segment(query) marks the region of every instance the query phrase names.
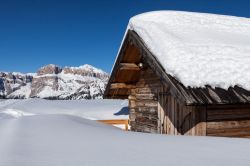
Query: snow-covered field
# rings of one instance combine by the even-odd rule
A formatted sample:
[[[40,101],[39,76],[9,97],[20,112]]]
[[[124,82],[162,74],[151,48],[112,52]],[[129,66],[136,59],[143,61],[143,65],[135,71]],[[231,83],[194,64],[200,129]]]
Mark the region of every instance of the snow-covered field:
[[[159,166],[163,165],[178,166],[184,165],[187,166],[208,166],[212,165],[221,166],[250,166],[250,139],[244,139],[220,138],[204,137],[196,137],[172,136],[149,134],[130,132],[126,132],[111,126],[106,125],[84,118],[94,119],[117,118],[127,118],[127,115],[119,115],[127,113],[121,109],[128,104],[124,101],[104,100],[82,101],[50,101],[38,99],[31,99],[27,100],[0,100],[0,166],[86,166],[101,166],[105,165],[112,166],[141,166]]]
[[[126,100],[105,100],[101,99],[97,100],[52,100],[36,99],[14,100],[0,100],[0,119],[9,117],[11,118],[15,118],[23,116],[35,115],[48,114],[63,114],[76,116],[92,120],[118,119],[128,119],[128,111],[127,106],[128,104]]]

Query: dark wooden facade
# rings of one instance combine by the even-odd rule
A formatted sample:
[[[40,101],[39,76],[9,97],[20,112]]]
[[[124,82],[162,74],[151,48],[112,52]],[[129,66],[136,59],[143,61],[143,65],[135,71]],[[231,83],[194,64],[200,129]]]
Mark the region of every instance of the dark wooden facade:
[[[140,37],[134,31],[129,31],[125,39],[115,64],[104,95],[105,98],[129,99],[130,120],[131,130],[134,131],[156,133],[176,135],[222,136],[233,137],[250,137],[250,92],[237,86],[226,90],[219,88],[214,88],[207,86],[204,88],[192,88],[183,86],[179,81],[167,74],[167,73],[152,53],[147,48]]]

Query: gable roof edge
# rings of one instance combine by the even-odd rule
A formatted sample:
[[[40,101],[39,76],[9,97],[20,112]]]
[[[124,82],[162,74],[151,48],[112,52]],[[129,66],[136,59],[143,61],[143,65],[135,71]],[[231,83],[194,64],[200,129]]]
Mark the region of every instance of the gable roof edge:
[[[131,43],[135,44],[138,48],[143,59],[149,58],[148,59],[150,60],[147,61],[151,67],[161,79],[161,81],[167,85],[170,85],[169,89],[171,94],[178,100],[185,104],[185,105],[189,105],[194,104],[195,101],[184,91],[176,87],[175,85],[169,77],[165,70],[155,56],[151,53],[146,45],[141,38],[136,32],[132,30],[128,30],[125,37],[120,50],[117,57],[112,71],[105,90],[104,94],[104,98],[108,98],[109,97],[108,92],[110,89],[110,85],[116,74],[117,70],[116,70],[124,55],[125,50],[128,44]]]
[[[130,35],[133,41],[133,43],[137,45],[143,58],[149,58],[149,61],[147,61],[152,69],[156,72],[157,75],[161,78],[162,82],[167,84],[170,85],[170,93],[178,100],[182,102],[186,105],[190,105],[194,104],[195,101],[184,91],[183,91],[177,87],[175,85],[171,79],[169,77],[167,73],[161,64],[158,60],[151,52],[143,41],[143,40],[135,31],[131,30],[129,30],[128,33],[128,35]]]

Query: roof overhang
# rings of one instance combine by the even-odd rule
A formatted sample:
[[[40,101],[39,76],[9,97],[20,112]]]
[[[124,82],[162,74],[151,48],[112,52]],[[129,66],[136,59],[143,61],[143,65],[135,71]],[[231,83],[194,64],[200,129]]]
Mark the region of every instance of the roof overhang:
[[[138,48],[135,44],[132,39],[131,33],[129,30],[125,37],[125,39],[123,43],[115,63],[109,80],[104,93],[104,98],[126,99],[127,99],[130,92],[130,89],[135,87],[135,83],[138,81],[139,77],[140,69],[139,64],[141,61],[142,56]]]
[[[151,53],[143,41],[138,35],[137,33],[131,30],[128,30],[115,63],[109,80],[104,94],[104,98],[127,99],[130,93],[130,89],[135,88],[135,84],[138,80],[141,69],[140,70],[139,64],[146,61],[148,65],[159,77],[164,85],[169,89],[169,93],[173,96],[179,101],[187,105],[205,105],[238,104],[250,104],[250,92],[242,88],[237,86],[231,87],[227,90],[219,88],[213,88],[208,85],[205,87],[197,88],[185,87],[181,82],[177,80],[173,77],[169,75],[161,65],[157,58]]]
[[[171,94],[183,102],[190,102],[187,93],[185,98],[178,88],[176,88],[174,84],[167,74],[164,69],[152,53],[148,49],[141,38],[139,37],[137,33],[131,30],[128,30],[115,63],[109,80],[104,94],[104,98],[126,99],[130,93],[130,89],[135,87],[135,83],[139,80],[140,69],[139,64],[146,61],[149,66],[161,79],[162,83],[167,85],[169,89]]]

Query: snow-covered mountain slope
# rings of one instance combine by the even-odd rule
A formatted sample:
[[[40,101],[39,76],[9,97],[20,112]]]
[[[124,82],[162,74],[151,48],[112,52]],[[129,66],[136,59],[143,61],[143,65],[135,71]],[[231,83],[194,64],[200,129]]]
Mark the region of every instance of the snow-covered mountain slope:
[[[14,73],[0,72],[0,98],[35,98],[58,99],[92,99],[101,98],[109,76],[107,73],[90,65],[85,65],[78,67],[67,67],[61,68],[55,65],[50,64],[39,69],[37,73],[30,74]]]
[[[30,73],[28,74],[24,74],[15,72],[11,73],[5,72],[0,72],[0,98],[28,98],[31,91],[31,85],[33,77],[35,74]]]
[[[203,137],[179,136],[172,136],[131,132],[126,132],[113,127],[83,118],[83,114],[93,117],[90,112],[84,112],[91,108],[98,115],[104,115],[103,113],[112,109],[114,112],[106,113],[111,117],[123,107],[112,108],[114,103],[108,104],[108,102],[116,102],[109,100],[67,101],[51,101],[39,99],[30,99],[26,100],[0,100],[0,131],[0,166],[81,166],[85,165],[90,166],[99,166],[103,165],[114,166],[166,166],[164,165],[177,166],[249,166],[250,160],[249,156],[250,152],[250,139]],[[51,111],[46,110],[51,106]],[[76,109],[80,111],[72,111]]]

